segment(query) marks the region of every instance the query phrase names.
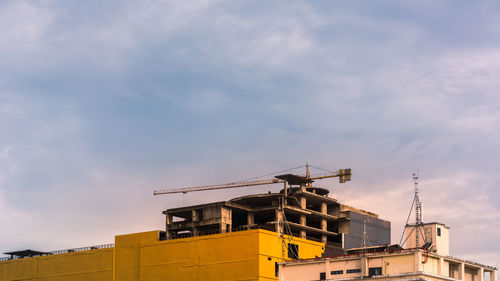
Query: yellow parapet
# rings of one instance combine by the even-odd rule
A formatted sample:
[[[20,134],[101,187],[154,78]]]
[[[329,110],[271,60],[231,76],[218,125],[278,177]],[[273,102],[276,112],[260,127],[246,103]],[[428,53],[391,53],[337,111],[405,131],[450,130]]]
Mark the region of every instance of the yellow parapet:
[[[283,256],[287,261],[292,253],[287,252],[289,248],[297,249],[300,258],[312,258],[322,256],[324,244],[308,240],[286,236],[283,242],[278,233],[258,229],[251,230],[170,240],[159,241],[159,231],[154,231],[116,236],[114,248],[101,249],[12,260],[0,262],[0,280],[40,280],[60,281],[64,280],[89,281],[136,281],[171,280],[176,281],[215,280],[219,281],[230,280],[277,280],[276,271],[278,262],[282,261]]]
[[[0,280],[23,280],[52,281],[72,280],[73,281],[91,281],[112,280],[113,272],[113,248],[106,248],[65,254],[51,255],[11,260],[0,262]]]

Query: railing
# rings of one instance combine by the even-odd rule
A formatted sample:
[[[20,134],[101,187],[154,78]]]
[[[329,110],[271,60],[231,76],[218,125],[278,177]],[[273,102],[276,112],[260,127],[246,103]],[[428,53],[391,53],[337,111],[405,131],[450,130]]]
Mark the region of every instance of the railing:
[[[275,225],[271,224],[262,224],[260,225],[244,226],[238,227],[234,227],[228,232],[233,232],[249,230],[254,229],[261,229],[270,231],[275,232]],[[196,236],[202,236],[215,234],[219,234],[221,233],[220,229],[213,229],[209,230],[199,230]],[[187,233],[174,234],[168,239],[178,239],[190,237],[193,237],[193,234],[190,232],[185,232]],[[325,244],[328,246],[333,247],[342,248],[342,244],[335,242],[327,241]],[[319,238],[307,236],[305,239],[323,243],[321,239]],[[296,233],[287,233],[287,235],[293,236],[299,238],[301,238],[300,234]],[[159,240],[167,240],[167,237],[163,237]]]
[[[48,253],[50,254],[62,254],[76,252],[81,252],[86,251],[99,249],[110,248],[114,247],[114,244],[112,243],[108,244],[106,244],[93,246],[83,247],[70,249],[58,250],[52,251]]]
[[[77,252],[82,252],[92,250],[109,248],[113,248],[114,244],[112,242],[111,244],[107,244],[99,245],[84,247],[68,249],[50,251],[40,255],[38,256],[52,255],[63,254]],[[0,261],[14,260],[24,258],[28,258],[30,257],[25,257],[14,256],[10,257],[0,257]]]
[[[271,231],[275,231],[275,226],[273,225],[251,225],[253,226],[248,226],[234,227],[229,231],[227,232],[235,232],[248,230],[255,229],[262,229]],[[220,229],[212,229],[210,230],[202,230],[198,231],[196,236],[204,236],[208,235],[219,234],[221,233]],[[178,239],[182,238],[193,237],[192,233],[188,232],[186,233],[174,234],[168,239]],[[164,239],[159,239],[162,240],[166,240],[166,238]]]

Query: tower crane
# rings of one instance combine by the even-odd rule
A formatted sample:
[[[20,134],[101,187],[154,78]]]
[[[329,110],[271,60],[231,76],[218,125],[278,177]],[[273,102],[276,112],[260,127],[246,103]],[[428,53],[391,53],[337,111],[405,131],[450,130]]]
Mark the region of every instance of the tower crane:
[[[321,176],[311,177],[309,171],[309,165],[306,165],[306,176],[304,177],[296,175],[288,174],[275,176],[274,178],[261,180],[235,182],[223,184],[208,185],[184,187],[159,190],[154,190],[154,195],[158,195],[180,193],[184,193],[200,191],[234,188],[240,187],[264,185],[280,183],[284,183],[285,188],[284,192],[286,197],[287,189],[287,184],[294,184],[298,182],[305,183],[309,186],[315,180],[337,177],[339,178],[339,183],[344,183],[351,180],[351,169],[340,169],[336,172],[334,172]]]
[[[278,175],[270,179],[247,181],[231,182],[233,183],[211,185],[195,186],[158,190],[154,190],[154,195],[158,195],[179,193],[183,193],[221,189],[235,188],[240,187],[255,186],[282,183],[284,184],[283,194],[280,198],[280,207],[281,217],[279,220],[280,229],[279,233],[282,246],[282,261],[285,261],[285,251],[286,247],[285,242],[285,228],[288,228],[289,235],[287,239],[291,241],[292,237],[291,232],[287,223],[284,208],[287,203],[287,185],[304,185],[307,187],[312,187],[311,183],[315,180],[337,177],[339,178],[339,183],[344,183],[351,180],[351,169],[341,169],[335,172],[331,171],[327,174],[322,176],[311,177],[308,164],[306,164],[306,173],[305,177],[291,174]]]

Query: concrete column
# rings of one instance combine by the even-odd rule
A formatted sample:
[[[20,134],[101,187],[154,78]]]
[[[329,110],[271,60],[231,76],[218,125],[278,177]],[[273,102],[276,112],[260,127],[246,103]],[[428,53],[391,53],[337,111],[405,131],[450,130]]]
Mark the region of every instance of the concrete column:
[[[325,267],[326,279],[330,279],[331,277],[330,262],[329,260],[325,260]]]
[[[305,226],[306,224],[306,215],[300,215],[300,225]]]
[[[275,230],[277,233],[281,233],[282,232],[281,227],[279,223],[282,219],[282,215],[281,211],[277,209],[275,212],[275,221],[276,223]]]
[[[327,204],[324,202],[322,202],[321,205],[321,213],[326,214],[327,214]]]
[[[327,229],[327,223],[326,219],[322,219],[321,222],[321,226],[322,230],[326,231]],[[322,235],[322,243],[326,243],[327,241],[327,237],[326,235]]]
[[[458,267],[458,276],[459,274],[458,279],[461,280],[465,280],[465,265],[464,263],[460,263]]]
[[[167,240],[172,239],[172,233],[169,229],[169,223],[170,225],[173,221],[173,216],[167,213],[166,216],[166,238]]]
[[[478,281],[484,281],[484,270],[481,266],[481,268],[477,270],[479,276]]]
[[[300,225],[306,226],[306,215],[300,215]],[[306,232],[305,230],[301,230],[300,233],[300,237],[305,239],[306,237]]]
[[[192,214],[192,226],[193,224],[192,232],[192,236],[198,236],[198,230],[196,226],[195,227],[195,222],[199,221],[199,218],[198,213],[195,209],[191,210]]]
[[[422,269],[422,253],[420,251],[416,251],[418,252],[415,252],[415,264],[414,271],[417,272],[418,272],[422,271],[423,267]]]
[[[445,276],[444,271],[443,273],[444,267],[444,260],[443,258],[439,258],[438,263],[438,275],[443,276]]]
[[[497,270],[494,270],[490,272],[490,281],[495,281],[499,280],[497,278]]]
[[[166,223],[167,225],[172,223],[173,221],[173,217],[172,215],[167,213],[166,216]]]
[[[300,196],[300,205],[302,209],[306,209],[307,205],[306,204],[306,199],[303,195],[301,198]]]
[[[255,224],[254,219],[254,213],[252,212],[248,212],[247,215],[247,225],[249,225],[250,226]]]
[[[366,256],[362,256],[361,259],[361,274],[362,276],[366,276],[370,275],[368,273],[368,258]]]

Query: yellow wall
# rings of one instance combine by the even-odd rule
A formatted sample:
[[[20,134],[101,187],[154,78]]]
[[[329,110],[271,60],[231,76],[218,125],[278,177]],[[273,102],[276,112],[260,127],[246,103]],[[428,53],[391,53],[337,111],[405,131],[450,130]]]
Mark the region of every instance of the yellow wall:
[[[411,272],[415,272],[415,255],[398,255],[383,257],[383,264],[385,266],[383,274],[387,275],[392,274],[397,274]]]
[[[277,233],[264,230],[257,230],[259,233],[259,269],[259,280],[275,280],[279,279],[275,275],[275,262],[282,262],[282,241]],[[321,243],[299,238],[286,236],[284,246],[285,251],[284,254],[285,260],[290,260],[288,257],[288,243],[290,243],[298,245],[299,258],[305,259],[321,257],[324,250],[324,244]]]
[[[144,281],[163,280],[174,280],[178,281],[189,280],[257,280],[258,264],[258,231],[243,231],[237,232],[163,241],[149,241],[140,246],[140,279],[116,279],[121,281],[136,280]]]
[[[77,281],[112,281],[113,273],[113,248],[101,249],[70,253],[66,254],[51,255],[0,262],[0,280],[23,280],[52,281],[72,280]]]
[[[5,261],[0,263],[0,281],[13,280],[58,281],[68,280],[75,281],[142,281],[171,280],[176,281],[215,280],[219,281],[228,280],[278,280],[275,276],[275,262],[281,262],[282,252],[282,243],[277,233],[264,230],[252,230],[162,241],[158,241],[159,235],[158,231],[147,232],[115,236],[115,248],[110,248]],[[285,242],[285,250],[288,242],[299,245],[299,258],[313,258],[322,256],[324,244],[303,239],[286,237]],[[288,256],[287,250],[284,258]]]

